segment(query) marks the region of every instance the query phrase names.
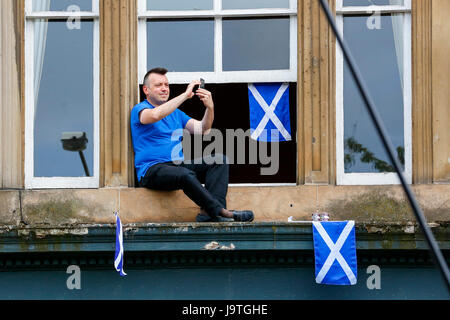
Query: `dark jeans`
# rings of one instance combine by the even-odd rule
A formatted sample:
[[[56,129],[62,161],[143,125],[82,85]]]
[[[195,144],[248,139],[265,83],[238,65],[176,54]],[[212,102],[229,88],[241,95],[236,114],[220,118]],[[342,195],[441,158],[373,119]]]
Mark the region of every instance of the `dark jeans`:
[[[181,189],[195,203],[209,215],[214,218],[218,217],[222,208],[226,208],[226,196],[228,188],[229,168],[225,156],[218,155],[214,157],[221,160],[212,162],[211,157],[205,159],[201,159],[202,164],[190,164],[182,163],[178,165],[171,162],[162,163],[154,165],[148,169],[145,175],[140,182],[140,186],[156,190],[171,191]],[[205,185],[203,188],[202,183]]]

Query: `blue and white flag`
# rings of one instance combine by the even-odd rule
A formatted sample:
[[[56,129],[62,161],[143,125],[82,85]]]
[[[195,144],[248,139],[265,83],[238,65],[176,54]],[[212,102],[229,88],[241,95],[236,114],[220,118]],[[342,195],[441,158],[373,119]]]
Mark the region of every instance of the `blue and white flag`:
[[[120,219],[117,213],[115,213],[116,219],[116,239],[115,258],[114,265],[116,270],[119,272],[121,276],[125,276],[127,275],[123,270],[124,254],[123,243],[123,239],[122,224]]]
[[[288,141],[292,140],[291,135],[290,120],[289,97],[289,83],[264,83],[260,84],[248,84],[249,98],[251,137],[253,140],[273,142],[284,141]]]
[[[357,282],[357,263],[356,250],[355,225],[355,221],[339,222],[319,222],[313,221],[313,232],[315,259],[315,269],[316,283],[320,284],[341,285],[355,285]]]

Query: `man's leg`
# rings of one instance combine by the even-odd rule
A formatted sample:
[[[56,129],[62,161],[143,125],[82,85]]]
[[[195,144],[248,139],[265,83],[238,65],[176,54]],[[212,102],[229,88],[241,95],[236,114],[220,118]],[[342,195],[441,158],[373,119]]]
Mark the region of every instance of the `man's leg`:
[[[216,200],[220,202],[222,206],[226,209],[226,197],[228,189],[229,173],[229,166],[226,159],[223,155],[216,155],[218,156],[203,158],[201,163],[197,164],[193,161],[195,163],[189,164],[182,164],[180,165],[196,173],[197,177],[200,182],[205,184],[205,188],[209,191],[210,194],[214,196]]]
[[[141,182],[141,186],[151,189],[167,191],[182,189],[185,194],[200,207],[204,209],[213,219],[217,219],[217,218],[224,207],[210,192],[203,187],[197,177],[195,172],[185,167],[176,165],[171,163],[164,163],[162,164],[157,164],[149,168],[145,176]]]
[[[212,157],[206,157],[202,159],[199,164],[195,164],[195,160],[193,164],[182,164],[180,165],[196,173],[200,181],[205,184],[205,188],[213,195],[218,202],[222,204],[223,208],[221,214],[218,220],[215,219],[211,221],[220,221],[226,222],[233,221],[252,221],[254,216],[252,211],[246,210],[241,211],[229,210],[226,209],[226,195],[228,190],[229,172],[229,165],[226,157],[222,155],[216,155]],[[200,214],[196,217],[198,222],[205,222],[210,221],[204,214]]]

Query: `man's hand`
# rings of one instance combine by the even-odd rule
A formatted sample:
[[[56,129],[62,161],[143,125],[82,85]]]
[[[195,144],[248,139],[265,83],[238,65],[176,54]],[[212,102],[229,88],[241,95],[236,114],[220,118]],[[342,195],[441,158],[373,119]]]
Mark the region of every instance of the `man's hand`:
[[[192,134],[208,134],[212,126],[214,118],[214,105],[211,92],[205,89],[199,88],[195,93],[203,103],[206,108],[205,114],[204,115],[202,121],[199,121],[194,119],[190,119],[187,123],[185,128]],[[195,94],[192,91],[194,86],[202,83],[197,80],[190,83],[186,92],[192,93],[192,95],[188,97],[190,98]]]
[[[202,101],[206,108],[212,110],[214,107],[214,105],[211,92],[205,89],[203,89],[199,88],[196,92],[196,94],[200,99]]]
[[[202,83],[198,80],[193,80],[188,86],[185,92],[186,96],[187,99],[191,99],[195,94],[193,91],[193,90],[196,85],[200,85]]]

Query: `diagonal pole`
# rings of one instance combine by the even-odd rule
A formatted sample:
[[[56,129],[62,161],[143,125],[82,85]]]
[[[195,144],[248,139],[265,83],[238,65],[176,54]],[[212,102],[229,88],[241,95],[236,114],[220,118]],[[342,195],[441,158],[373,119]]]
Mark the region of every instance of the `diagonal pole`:
[[[395,155],[394,148],[389,138],[383,122],[378,112],[366,86],[349,48],[344,40],[340,35],[330,9],[326,0],[319,0],[322,8],[341,48],[357,86],[364,101],[370,116],[373,121],[391,162],[394,166],[417,220],[425,236],[428,245],[431,250],[435,263],[437,264],[449,291],[450,291],[450,274],[447,263],[443,256],[420,208],[411,189],[408,184],[404,175],[400,164]]]

